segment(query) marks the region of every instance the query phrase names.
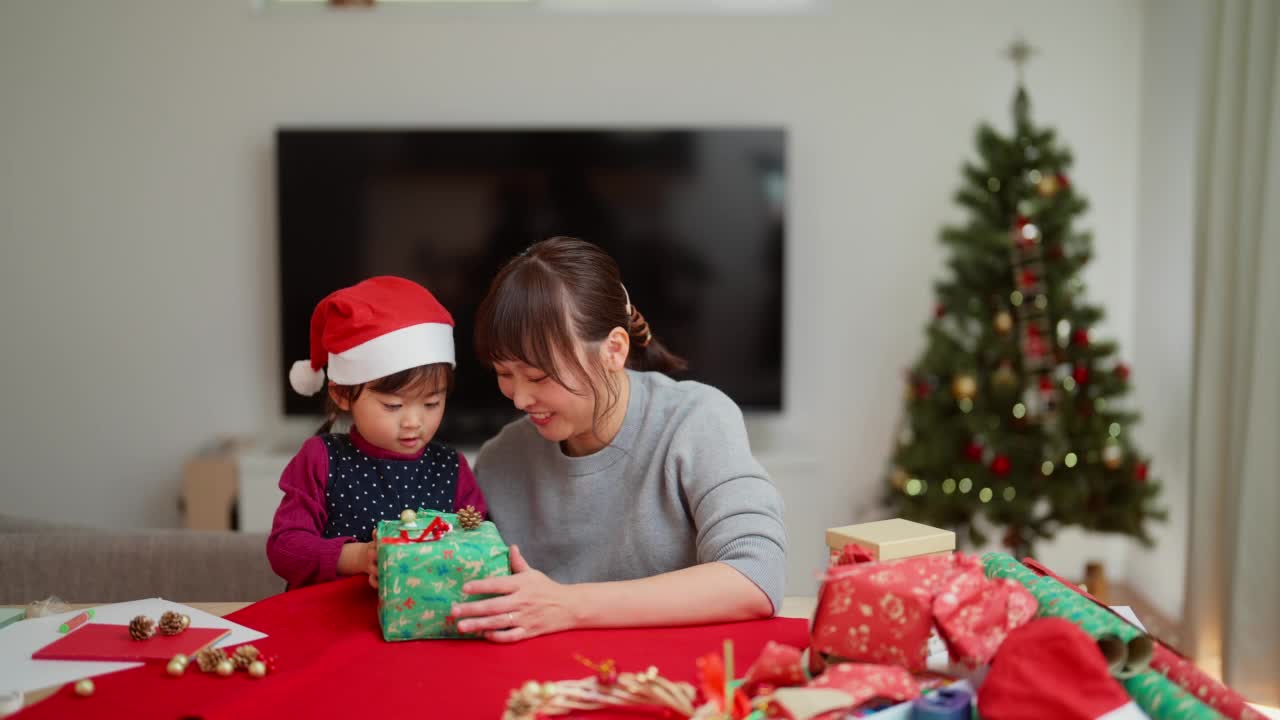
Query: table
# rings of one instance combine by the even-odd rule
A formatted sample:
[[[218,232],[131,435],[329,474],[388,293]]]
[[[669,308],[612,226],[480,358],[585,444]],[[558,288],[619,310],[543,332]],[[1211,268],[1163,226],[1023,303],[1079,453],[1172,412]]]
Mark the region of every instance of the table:
[[[816,596],[791,596],[785,598],[778,616],[793,618],[807,618],[811,616],[816,604]],[[221,617],[239,610],[251,604],[247,602],[231,602],[198,602],[182,603],[192,607]],[[61,686],[55,686],[26,693],[24,697],[24,705],[30,705],[41,701],[58,691]],[[69,610],[78,610],[95,607],[101,604],[72,604]]]

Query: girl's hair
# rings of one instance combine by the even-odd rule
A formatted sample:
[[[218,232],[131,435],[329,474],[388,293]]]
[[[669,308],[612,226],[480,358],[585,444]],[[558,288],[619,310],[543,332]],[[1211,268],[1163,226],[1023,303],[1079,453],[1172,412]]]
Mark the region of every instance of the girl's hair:
[[[333,391],[344,399],[350,407],[365,389],[386,394],[416,393],[426,388],[431,388],[433,392],[443,391],[447,393],[452,391],[454,382],[453,366],[448,363],[435,363],[415,367],[359,385],[332,385]],[[329,432],[338,418],[345,414],[333,398],[333,393],[325,393],[325,421],[316,432],[317,435]]]
[[[616,405],[620,392],[601,363],[593,359],[591,368],[584,367],[576,352],[577,343],[600,343],[616,326],[626,329],[632,337],[626,367],[639,370],[654,370],[673,375],[688,368],[685,360],[669,351],[655,336],[626,293],[616,262],[598,246],[575,238],[559,236],[538,242],[507,263],[496,276],[478,309],[475,321],[475,344],[478,357],[483,364],[516,360],[545,372],[558,384],[569,387],[560,373],[566,371],[595,390],[595,417],[597,421]],[[601,389],[609,400],[601,407]]]

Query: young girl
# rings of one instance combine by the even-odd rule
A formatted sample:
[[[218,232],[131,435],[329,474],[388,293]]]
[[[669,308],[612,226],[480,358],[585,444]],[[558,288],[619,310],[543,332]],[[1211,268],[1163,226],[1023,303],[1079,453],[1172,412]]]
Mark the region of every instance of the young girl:
[[[483,446],[477,461],[478,482],[490,500],[491,516],[511,543],[512,576],[469,582],[463,591],[502,595],[456,606],[460,631],[484,631],[492,641],[513,641],[570,628],[692,624],[766,617],[775,613],[783,597],[786,541],[781,497],[751,453],[740,409],[719,390],[694,382],[676,382],[663,373],[683,369],[685,363],[662,346],[626,292],[614,260],[591,243],[560,237],[538,243],[504,267],[493,282],[475,320],[478,356],[495,368],[500,389],[526,417],[510,424]]]
[[[266,545],[271,567],[293,588],[365,572],[376,587],[376,566],[372,530],[379,520],[397,518],[405,508],[453,511],[470,505],[485,514],[486,503],[462,454],[431,439],[442,420],[447,392],[452,388],[454,357],[451,316],[424,287],[403,278],[382,276],[334,292],[317,304],[310,323],[310,360],[296,362],[289,373],[292,387],[301,394],[313,395],[325,386],[324,366],[328,366],[327,420],[315,437],[308,439],[281,475],[280,487],[284,494]],[[350,434],[328,433],[339,414],[351,417]]]

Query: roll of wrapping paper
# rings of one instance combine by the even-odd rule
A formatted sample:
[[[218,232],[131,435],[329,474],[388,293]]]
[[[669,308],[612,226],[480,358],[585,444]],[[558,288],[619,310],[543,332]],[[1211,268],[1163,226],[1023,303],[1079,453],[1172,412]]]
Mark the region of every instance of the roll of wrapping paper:
[[[1201,671],[1194,663],[1157,639],[1154,644],[1151,667],[1199,700],[1231,720],[1265,720],[1263,715],[1248,705],[1244,698],[1230,688]],[[1041,563],[1029,558],[1023,561],[1024,565],[1038,575],[1055,578],[1098,606],[1114,613],[1103,603],[1082,589],[1067,582]]]
[[[1114,651],[1114,642],[1117,637],[1125,646],[1124,661],[1114,668],[1113,675],[1121,679],[1133,677],[1147,670],[1151,655],[1151,641],[1144,632],[1084,598],[1056,579],[1036,574],[1008,554],[992,552],[983,556],[984,570],[989,577],[1010,578],[1024,585],[1036,598],[1039,603],[1038,615],[1042,617],[1060,617],[1075,623],[1098,642],[1110,665],[1116,666],[1115,658],[1108,656],[1108,650]]]
[[[1123,681],[1125,689],[1146,714],[1153,720],[1222,720],[1223,716],[1215,710],[1204,704],[1160,673],[1150,670]]]

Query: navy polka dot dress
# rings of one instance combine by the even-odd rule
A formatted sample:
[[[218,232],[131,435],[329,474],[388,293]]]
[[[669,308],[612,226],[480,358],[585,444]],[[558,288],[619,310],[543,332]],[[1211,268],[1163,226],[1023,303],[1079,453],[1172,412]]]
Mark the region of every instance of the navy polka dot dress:
[[[328,456],[328,476],[325,497],[328,518],[322,533],[325,538],[354,537],[361,542],[371,541],[373,527],[380,520],[397,519],[403,510],[422,508],[453,512],[458,489],[459,465],[457,450],[436,442],[429,443],[418,459],[388,459],[373,457],[361,451],[347,434],[321,434]]]

